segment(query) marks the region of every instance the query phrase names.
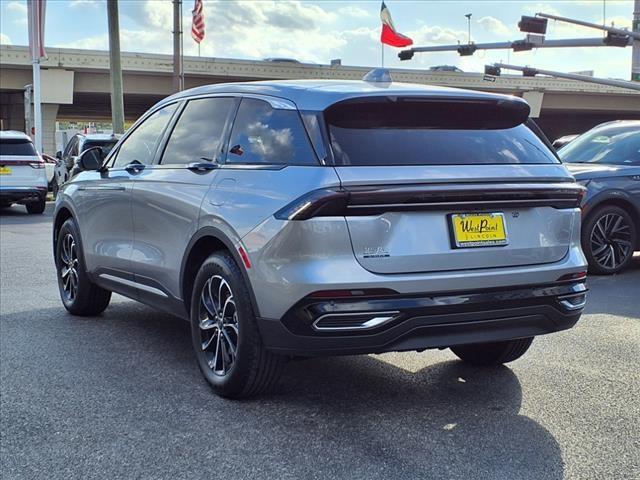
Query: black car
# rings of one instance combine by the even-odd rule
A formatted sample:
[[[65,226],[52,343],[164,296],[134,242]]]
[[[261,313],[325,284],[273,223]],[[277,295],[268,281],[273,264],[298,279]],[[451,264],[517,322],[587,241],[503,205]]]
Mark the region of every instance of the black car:
[[[640,120],[635,121],[618,121],[602,124],[585,133],[560,150],[558,154],[577,180],[588,189],[582,208],[582,247],[589,264],[590,272],[601,274],[611,274],[620,271],[632,261],[634,251],[640,250]]]
[[[57,163],[52,181],[52,190],[56,196],[59,188],[71,178],[76,162],[77,157],[84,151],[90,148],[98,146],[103,149],[103,154],[106,156],[120,138],[120,135],[108,134],[75,134],[68,142],[63,152],[59,150],[56,154]]]

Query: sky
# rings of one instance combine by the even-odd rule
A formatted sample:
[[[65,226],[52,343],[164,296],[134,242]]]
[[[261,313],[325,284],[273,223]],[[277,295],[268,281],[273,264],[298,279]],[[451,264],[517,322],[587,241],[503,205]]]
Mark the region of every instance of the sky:
[[[204,0],[206,37],[201,46],[201,56],[248,59],[261,59],[269,57],[286,57],[308,62],[326,64],[339,57],[344,65],[379,66],[381,59],[379,1],[276,1]],[[471,41],[490,42],[523,39],[517,27],[520,16],[544,12],[624,28],[631,28],[633,0],[610,0],[530,1],[522,0],[500,1],[430,1],[386,0],[397,30],[413,39],[416,46],[445,45],[468,42],[466,14],[471,13]],[[565,49],[544,49],[517,53],[507,50],[477,52],[471,57],[459,57],[456,52],[416,54],[412,60],[401,62],[397,57],[398,48],[385,47],[385,66],[420,69],[435,65],[455,65],[465,71],[482,72],[485,64],[499,61],[568,72],[594,70],[596,76],[629,79],[631,67],[631,48],[612,47]],[[45,42],[48,48],[61,47],[106,50],[108,46],[106,0],[47,0]],[[172,5],[170,0],[119,0],[121,47],[123,51],[170,54],[172,50]],[[28,41],[26,0],[0,0],[0,44],[26,45]],[[601,31],[550,21],[546,39],[601,37]],[[184,55],[198,55],[197,45],[190,37],[192,0],[183,0]]]

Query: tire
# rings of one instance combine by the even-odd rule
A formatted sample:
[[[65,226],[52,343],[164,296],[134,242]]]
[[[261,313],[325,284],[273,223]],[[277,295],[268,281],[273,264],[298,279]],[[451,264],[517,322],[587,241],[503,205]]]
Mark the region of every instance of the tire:
[[[228,253],[220,251],[209,256],[204,262],[197,273],[192,294],[190,311],[192,340],[198,365],[202,373],[215,393],[222,397],[238,399],[258,395],[271,389],[277,382],[284,364],[284,358],[266,350],[261,339],[247,288],[238,266]]]
[[[532,343],[533,337],[524,338],[499,342],[465,345],[450,347],[451,351],[463,361],[474,365],[483,366],[495,366],[513,361],[521,357],[528,350]]]
[[[31,202],[26,204],[26,208],[28,213],[31,214],[42,214],[45,210],[46,206],[46,202],[45,198],[41,198],[41,199],[35,202]]]
[[[637,228],[628,212],[618,206],[610,205],[605,205],[594,210],[587,218],[583,225],[581,236],[582,248],[589,265],[589,273],[609,275],[619,272],[629,265],[633,258],[634,247],[637,243]]]
[[[54,176],[53,180],[52,178],[51,186],[51,190],[54,198],[57,198],[59,187],[57,179],[55,175]]]
[[[105,310],[110,302],[111,292],[100,287],[91,282],[86,272],[82,247],[77,227],[74,220],[70,218],[65,221],[59,231],[55,251],[55,259],[60,296],[65,307],[71,314],[81,316],[96,316]]]

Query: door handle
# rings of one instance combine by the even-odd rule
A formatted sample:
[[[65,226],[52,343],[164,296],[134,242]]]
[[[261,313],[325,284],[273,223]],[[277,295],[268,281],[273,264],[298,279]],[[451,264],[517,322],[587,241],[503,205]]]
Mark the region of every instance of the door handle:
[[[195,172],[207,172],[218,168],[218,164],[214,163],[202,162],[195,162],[187,165],[187,169],[188,169]]]
[[[125,170],[132,174],[136,174],[144,170],[145,166],[144,164],[136,163],[132,163],[125,166]]]

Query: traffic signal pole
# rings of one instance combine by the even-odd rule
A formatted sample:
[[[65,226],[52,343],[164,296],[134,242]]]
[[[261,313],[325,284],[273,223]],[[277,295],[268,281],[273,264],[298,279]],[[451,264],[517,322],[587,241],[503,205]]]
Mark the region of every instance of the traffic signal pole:
[[[631,80],[638,82],[640,82],[640,12],[640,0],[635,0],[634,4],[634,8],[632,28],[633,32],[639,36],[634,38],[634,42],[632,48],[632,71]]]

